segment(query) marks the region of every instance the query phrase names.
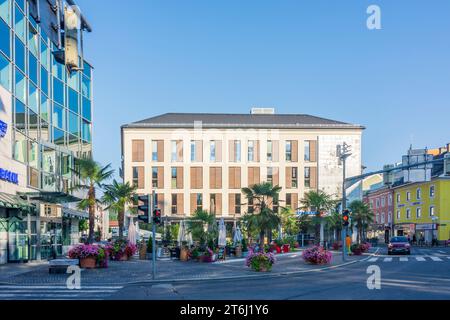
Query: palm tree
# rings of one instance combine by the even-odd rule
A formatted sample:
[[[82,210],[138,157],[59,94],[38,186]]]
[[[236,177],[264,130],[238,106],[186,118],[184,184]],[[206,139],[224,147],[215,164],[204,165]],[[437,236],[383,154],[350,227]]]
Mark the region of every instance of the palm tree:
[[[352,223],[356,224],[358,230],[357,237],[357,242],[359,243],[363,237],[363,232],[364,228],[366,228],[369,223],[373,221],[373,213],[368,204],[367,204],[360,200],[355,200],[350,203],[348,207],[351,212]]]
[[[248,203],[253,203],[253,213],[247,213],[243,218],[243,222],[246,223],[249,229],[257,229],[259,232],[259,239],[261,247],[264,243],[264,238],[266,233],[269,235],[273,229],[277,228],[281,221],[281,219],[277,212],[273,212],[272,206],[274,202],[274,199],[278,199],[280,192],[282,188],[278,186],[274,186],[269,182],[264,182],[260,184],[257,184],[241,189],[247,199]]]
[[[326,217],[326,222],[328,227],[331,232],[336,232],[336,239],[333,240],[339,241],[340,239],[340,235],[342,228],[342,215],[337,211],[333,211],[330,215]]]
[[[315,212],[315,217],[313,218],[313,222],[315,226],[315,236],[316,242],[320,237],[320,226],[322,221],[321,214],[322,212],[330,210],[334,208],[335,202],[328,194],[321,190],[315,191],[313,190],[305,193],[304,197],[301,201],[301,209],[305,210],[309,210]]]
[[[210,242],[215,240],[218,236],[217,231],[216,221],[214,213],[209,213],[207,210],[197,209],[194,213],[192,217],[187,220],[187,230],[191,233],[193,238],[199,240],[201,246],[206,246]]]
[[[124,220],[125,208],[129,205],[134,203],[134,196],[138,186],[132,186],[129,182],[123,183],[119,183],[114,179],[112,184],[104,186],[105,190],[104,194],[102,198],[102,202],[107,205],[107,209],[118,214],[119,232],[119,238],[123,238]]]
[[[96,188],[102,189],[106,180],[108,180],[113,174],[115,170],[111,170],[109,165],[103,167],[98,163],[93,160],[88,158],[89,159],[77,159],[75,163],[75,169],[72,170],[79,178],[80,182],[71,189],[75,191],[80,190],[87,191],[86,198],[80,201],[77,206],[80,210],[84,210],[88,209],[89,215],[89,229],[88,242],[92,243],[94,239],[94,234],[95,214],[96,206],[100,204],[100,202],[96,196]]]

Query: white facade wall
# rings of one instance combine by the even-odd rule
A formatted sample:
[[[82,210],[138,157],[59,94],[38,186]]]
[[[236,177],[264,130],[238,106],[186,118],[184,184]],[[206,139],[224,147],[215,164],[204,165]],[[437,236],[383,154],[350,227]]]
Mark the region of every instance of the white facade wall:
[[[203,193],[203,208],[210,210],[209,193],[222,193],[222,216],[230,217],[228,205],[228,194],[233,193],[240,193],[240,189],[232,190],[228,189],[228,167],[241,166],[241,187],[246,187],[248,180],[248,167],[260,167],[261,182],[266,180],[267,167],[279,167],[279,185],[283,188],[280,194],[280,200],[286,200],[286,193],[298,193],[299,200],[307,190],[304,186],[304,168],[318,166],[318,188],[338,197],[342,196],[342,166],[338,166],[338,160],[336,156],[336,145],[345,142],[352,146],[353,155],[347,160],[347,168],[348,176],[361,174],[361,143],[362,129],[238,129],[193,129],[151,128],[122,128],[124,181],[132,183],[132,166],[143,166],[145,171],[145,189],[139,189],[138,193],[147,194],[152,192],[151,167],[164,167],[164,189],[155,189],[157,194],[164,194],[164,210],[165,216],[170,216],[171,210],[171,193],[184,193],[184,214],[188,217],[190,210],[190,193]],[[190,190],[190,170],[192,166],[203,166],[203,190]],[[222,166],[222,190],[209,190],[209,169],[211,167]],[[298,189],[286,189],[285,180],[285,169],[288,165],[298,167]],[[203,140],[203,161],[199,163],[190,161],[190,140]],[[289,140],[298,140],[298,162],[285,162],[285,142]],[[145,140],[145,153],[144,162],[132,162],[132,140]],[[171,189],[171,167],[184,167],[183,190]],[[308,140],[317,140],[317,162],[304,162],[304,143]],[[260,162],[247,162],[247,149],[249,140],[260,140]],[[211,162],[209,158],[210,152],[209,140],[222,140],[222,162]],[[266,140],[279,140],[279,162],[268,162],[266,158],[267,147]],[[164,162],[152,162],[152,140],[164,140]],[[229,140],[241,140],[241,162],[229,162]],[[183,140],[183,160],[179,162],[171,162],[171,140]],[[247,202],[242,195],[242,203]]]

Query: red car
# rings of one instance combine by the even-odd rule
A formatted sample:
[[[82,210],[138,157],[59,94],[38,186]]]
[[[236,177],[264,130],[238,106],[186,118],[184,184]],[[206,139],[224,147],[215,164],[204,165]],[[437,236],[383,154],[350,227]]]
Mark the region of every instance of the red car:
[[[392,237],[388,245],[388,255],[399,253],[402,253],[410,255],[410,244],[407,238],[407,237],[402,236],[398,236],[396,237]]]

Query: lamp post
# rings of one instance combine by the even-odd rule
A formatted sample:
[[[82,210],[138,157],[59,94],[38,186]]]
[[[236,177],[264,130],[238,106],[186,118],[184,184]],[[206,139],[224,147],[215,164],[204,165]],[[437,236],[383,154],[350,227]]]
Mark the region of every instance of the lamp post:
[[[336,153],[339,160],[338,164],[342,164],[343,168],[343,174],[342,195],[342,214],[346,208],[346,159],[352,155],[350,151],[351,146],[345,142],[341,145],[337,145]],[[342,239],[343,243],[342,258],[345,262],[347,253],[346,242],[346,238],[348,231],[348,226],[344,226],[342,229]]]

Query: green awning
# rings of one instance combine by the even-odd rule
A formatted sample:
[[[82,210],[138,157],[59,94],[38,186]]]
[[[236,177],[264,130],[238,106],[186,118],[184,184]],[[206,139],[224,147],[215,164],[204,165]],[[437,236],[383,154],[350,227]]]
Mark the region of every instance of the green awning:
[[[0,206],[6,208],[15,209],[28,210],[34,210],[35,206],[32,204],[27,202],[27,201],[16,195],[11,195],[6,193],[0,192]]]

